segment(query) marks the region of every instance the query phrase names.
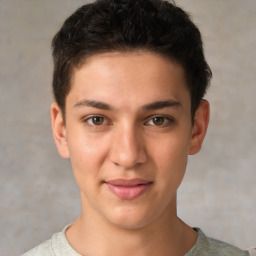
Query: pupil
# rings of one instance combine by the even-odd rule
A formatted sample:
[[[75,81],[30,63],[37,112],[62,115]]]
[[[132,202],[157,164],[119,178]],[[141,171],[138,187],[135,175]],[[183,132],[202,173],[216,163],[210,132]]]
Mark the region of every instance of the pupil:
[[[93,122],[95,125],[99,125],[103,123],[103,118],[101,117],[94,117],[93,120]]]
[[[164,122],[164,118],[162,117],[155,117],[153,120],[154,124],[158,125],[162,125]]]

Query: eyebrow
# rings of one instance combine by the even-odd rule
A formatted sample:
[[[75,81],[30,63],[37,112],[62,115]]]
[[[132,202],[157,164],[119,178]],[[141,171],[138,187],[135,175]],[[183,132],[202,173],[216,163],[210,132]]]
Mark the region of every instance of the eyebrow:
[[[181,103],[177,101],[171,100],[166,100],[162,101],[158,101],[147,104],[141,107],[141,109],[146,111],[150,110],[154,110],[167,108],[174,107],[181,107]],[[100,101],[90,100],[85,99],[78,102],[73,106],[76,107],[91,107],[103,110],[114,110],[116,109],[112,106],[106,103]]]
[[[158,101],[144,105],[142,108],[144,110],[154,110],[166,108],[175,107],[181,107],[181,103],[177,101],[171,100],[168,100],[164,101]]]
[[[83,99],[85,100],[82,100],[78,102],[73,106],[76,107],[91,107],[104,110],[112,110],[115,108],[106,103],[99,101],[89,100]]]

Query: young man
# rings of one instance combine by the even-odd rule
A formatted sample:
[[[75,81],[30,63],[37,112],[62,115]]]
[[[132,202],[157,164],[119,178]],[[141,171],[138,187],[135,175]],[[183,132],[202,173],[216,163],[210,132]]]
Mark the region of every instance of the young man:
[[[68,255],[101,256],[116,255],[120,256],[221,255],[249,255],[248,253],[228,244],[206,237],[200,229],[190,227],[179,219],[176,212],[176,193],[185,173],[188,155],[199,153],[207,129],[209,117],[209,104],[203,98],[211,76],[211,72],[204,57],[200,32],[184,11],[172,4],[161,0],[101,0],[79,8],[64,24],[53,40],[54,73],[53,86],[55,101],[51,107],[52,127],[56,145],[61,156],[70,159],[76,180],[81,192],[82,213],[78,219],[59,233],[53,235],[51,239],[36,247],[25,255]]]

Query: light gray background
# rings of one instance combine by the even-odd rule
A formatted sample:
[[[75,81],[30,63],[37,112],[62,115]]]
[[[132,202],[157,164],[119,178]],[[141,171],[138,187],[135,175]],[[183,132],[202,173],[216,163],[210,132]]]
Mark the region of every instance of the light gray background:
[[[52,100],[51,91],[52,62],[50,48],[51,39],[66,17],[86,1],[56,0],[0,0],[0,58],[1,62],[0,75],[0,189],[0,228],[1,232],[0,249],[2,256],[19,255],[39,243],[51,237],[52,233],[59,231],[78,216],[80,211],[79,192],[75,183],[69,161],[61,159],[58,155],[51,134],[49,108]],[[211,122],[202,152],[196,156],[190,157],[190,161],[184,182],[179,191],[179,214],[189,225],[201,227],[207,234],[245,248],[256,244],[256,201],[256,161],[255,157],[256,151],[255,79],[256,67],[256,0],[176,0],[177,4],[184,7],[191,15],[200,28],[204,39],[206,55],[214,76],[207,98],[211,104]]]

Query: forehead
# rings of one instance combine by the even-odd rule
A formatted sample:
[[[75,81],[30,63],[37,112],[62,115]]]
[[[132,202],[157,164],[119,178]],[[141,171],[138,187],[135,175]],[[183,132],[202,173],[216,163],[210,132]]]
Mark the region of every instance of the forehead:
[[[179,76],[186,78],[185,77],[184,70],[182,66],[178,62],[173,59],[159,53],[154,52],[146,50],[129,50],[124,52],[116,51],[95,54],[85,58],[81,61],[77,68],[73,69],[73,76],[82,69],[94,69],[94,71],[100,72],[109,68],[108,72],[114,67],[116,68],[122,66],[128,68],[127,72],[136,71],[132,68],[136,66],[137,71],[144,70],[143,74],[149,73],[154,74],[160,74],[159,70],[162,70],[162,74],[166,71],[172,71],[172,76],[175,72]],[[119,72],[121,73],[121,69]]]
[[[167,97],[177,101],[185,100],[190,101],[189,93],[186,84],[184,71],[181,65],[167,58],[155,53],[143,51],[136,51],[132,52],[111,52],[94,55],[85,59],[83,63],[73,71],[73,77],[71,83],[71,89],[67,98],[78,101],[85,97],[93,100],[112,101],[115,96],[115,102],[122,101],[119,103],[126,101],[128,105],[134,102],[141,104],[145,104],[150,101],[163,100],[163,97]]]

